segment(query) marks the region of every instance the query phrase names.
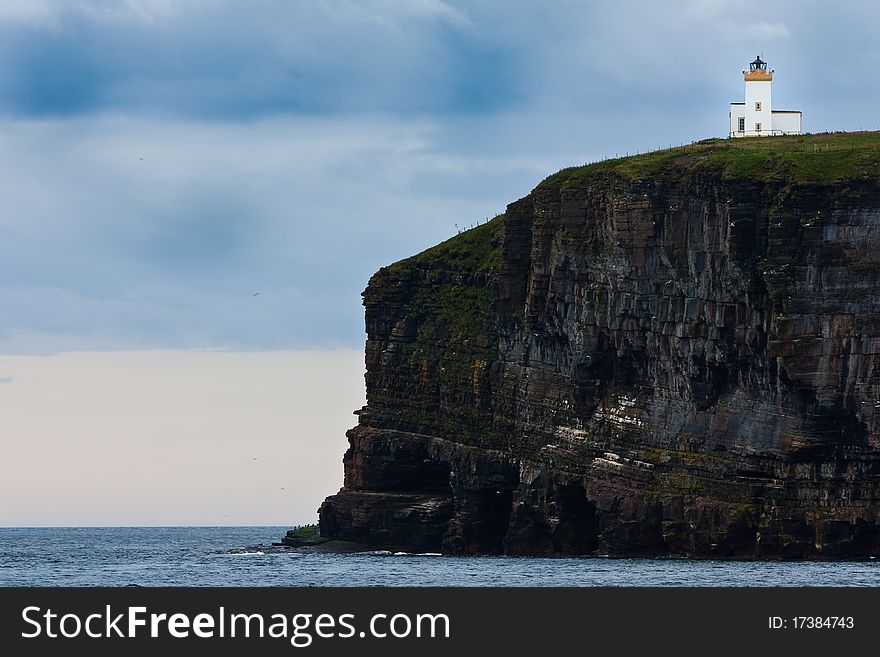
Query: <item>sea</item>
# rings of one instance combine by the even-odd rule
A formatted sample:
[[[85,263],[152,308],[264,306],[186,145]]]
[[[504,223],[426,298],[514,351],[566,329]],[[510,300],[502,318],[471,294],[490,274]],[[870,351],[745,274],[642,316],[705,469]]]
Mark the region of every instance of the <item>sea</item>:
[[[528,586],[639,586],[662,587],[696,586],[779,587],[808,586],[880,586],[880,560],[823,562],[799,561],[722,561],[666,558],[660,559],[588,557],[567,558],[471,557],[377,551],[335,553],[307,548],[284,548],[276,545],[288,527],[132,527],[0,528],[0,586],[294,586],[298,587],[369,586],[388,587],[411,586],[517,587]]]

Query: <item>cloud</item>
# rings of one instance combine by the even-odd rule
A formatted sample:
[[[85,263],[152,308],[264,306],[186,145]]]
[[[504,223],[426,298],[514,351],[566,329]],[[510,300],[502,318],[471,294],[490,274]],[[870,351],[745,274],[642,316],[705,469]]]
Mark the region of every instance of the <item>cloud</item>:
[[[386,25],[397,25],[410,18],[435,19],[458,28],[468,27],[472,24],[466,12],[440,0],[327,0],[321,8],[336,20],[344,22],[365,22]]]
[[[5,23],[29,26],[39,26],[56,25],[56,17],[50,0],[8,0],[0,4],[0,24]]]
[[[455,234],[454,226],[494,216],[512,196],[544,176],[548,161],[445,152],[446,136],[426,119],[404,123],[388,118],[281,118],[252,123],[202,123],[103,116],[52,121],[13,122],[0,126],[0,202],[6,210],[0,218],[0,303],[6,310],[0,333],[0,352],[49,352],[62,350],[169,346],[265,349],[322,345],[357,345],[362,341],[363,321],[359,295],[373,270]]]
[[[20,23],[38,26],[57,28],[67,19],[83,18],[98,24],[140,23],[150,24],[170,19],[182,14],[198,16],[218,12],[230,12],[235,5],[233,0],[5,0],[0,6],[0,22]],[[338,21],[390,24],[413,17],[422,19],[437,20],[459,27],[470,25],[467,13],[441,0],[323,0],[316,9]],[[275,1],[256,0],[251,4],[258,10],[279,10],[286,4]]]
[[[54,30],[63,29],[66,18],[84,18],[100,24],[140,22],[151,23],[174,16],[182,9],[185,3],[180,0],[5,0],[0,5],[0,24],[7,23]],[[190,0],[190,5],[201,4],[198,0]]]
[[[166,20],[179,14],[186,6],[195,7],[205,4],[204,0],[156,0],[99,0],[84,0],[71,7],[69,2],[61,0],[56,0],[57,11],[77,11],[98,23],[119,23],[136,22],[153,23]]]
[[[313,3],[260,0],[245,4],[228,0],[192,2],[152,1],[55,3],[45,0],[35,8],[9,11],[9,17],[45,24],[46,30],[18,29],[8,21],[0,42],[0,109],[19,116],[58,116],[116,110],[234,119],[293,111],[478,109],[506,102],[517,93],[506,78],[487,79],[473,62],[486,57],[503,62],[511,53],[471,28],[466,12],[439,0],[355,2],[340,0]]]
[[[0,110],[16,117],[58,117],[107,112],[207,120],[249,120],[286,114],[379,113],[403,115],[487,115],[562,107],[587,112],[597,107],[611,114],[638,103],[665,112],[655,104],[684,96],[710,99],[746,63],[759,51],[790,74],[803,71],[800,82],[818,94],[823,85],[807,75],[847,63],[828,83],[845,82],[852,92],[875,94],[852,86],[849,73],[873,71],[880,54],[870,27],[880,9],[866,2],[832,6],[784,0],[769,13],[760,1],[674,0],[665,4],[631,0],[589,3],[558,0],[551,6],[492,2],[470,3],[435,0],[327,0],[318,3],[259,0],[247,4],[226,0],[40,2],[10,3],[0,16]],[[38,31],[24,25],[41,21],[53,29]]]
[[[726,133],[727,103],[742,96],[741,68],[760,51],[777,71],[774,104],[804,111],[808,130],[868,128],[880,98],[880,87],[870,84],[880,61],[880,48],[873,32],[880,9],[867,2],[835,5],[782,1],[769,13],[758,1],[584,2],[533,3],[384,0],[305,2],[212,0],[136,2],[38,0],[0,3],[0,285],[5,320],[0,328],[0,352],[168,346],[257,349],[360,344],[364,335],[359,295],[372,271],[454,234],[455,228],[491,217],[559,167]]]

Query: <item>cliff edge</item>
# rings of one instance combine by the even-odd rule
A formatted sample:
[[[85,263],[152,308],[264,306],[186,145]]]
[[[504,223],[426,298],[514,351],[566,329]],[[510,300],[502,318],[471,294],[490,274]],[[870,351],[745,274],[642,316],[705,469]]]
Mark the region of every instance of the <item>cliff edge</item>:
[[[348,436],[344,487],[319,508],[321,535],[388,548],[453,553],[668,555],[763,558],[847,558],[880,554],[880,439],[880,132],[708,141],[703,143],[559,171],[493,220],[413,257],[377,271],[365,291],[367,404]]]

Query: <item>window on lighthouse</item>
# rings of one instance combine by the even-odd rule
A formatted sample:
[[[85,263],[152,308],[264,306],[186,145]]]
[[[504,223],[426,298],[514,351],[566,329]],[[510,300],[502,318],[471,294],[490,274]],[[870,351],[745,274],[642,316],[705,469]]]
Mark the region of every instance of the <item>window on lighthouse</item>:
[[[755,130],[756,132],[760,132],[762,129],[761,123],[759,122],[755,124]]]
[[[740,117],[738,123],[738,129],[741,133],[745,131],[745,119],[744,117]]]
[[[761,111],[762,104],[760,103],[762,102],[756,102],[755,105],[755,111]]]

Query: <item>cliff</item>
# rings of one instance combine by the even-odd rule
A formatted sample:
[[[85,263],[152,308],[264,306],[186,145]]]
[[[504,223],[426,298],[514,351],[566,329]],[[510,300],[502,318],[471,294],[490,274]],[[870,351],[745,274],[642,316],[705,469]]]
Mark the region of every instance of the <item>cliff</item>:
[[[385,547],[453,553],[668,555],[834,558],[880,555],[880,445],[878,441],[880,378],[880,132],[741,140],[708,140],[691,146],[563,170],[545,180],[526,197],[509,205],[504,215],[373,275],[365,292],[367,404],[348,437],[344,487],[319,510],[321,535]]]

